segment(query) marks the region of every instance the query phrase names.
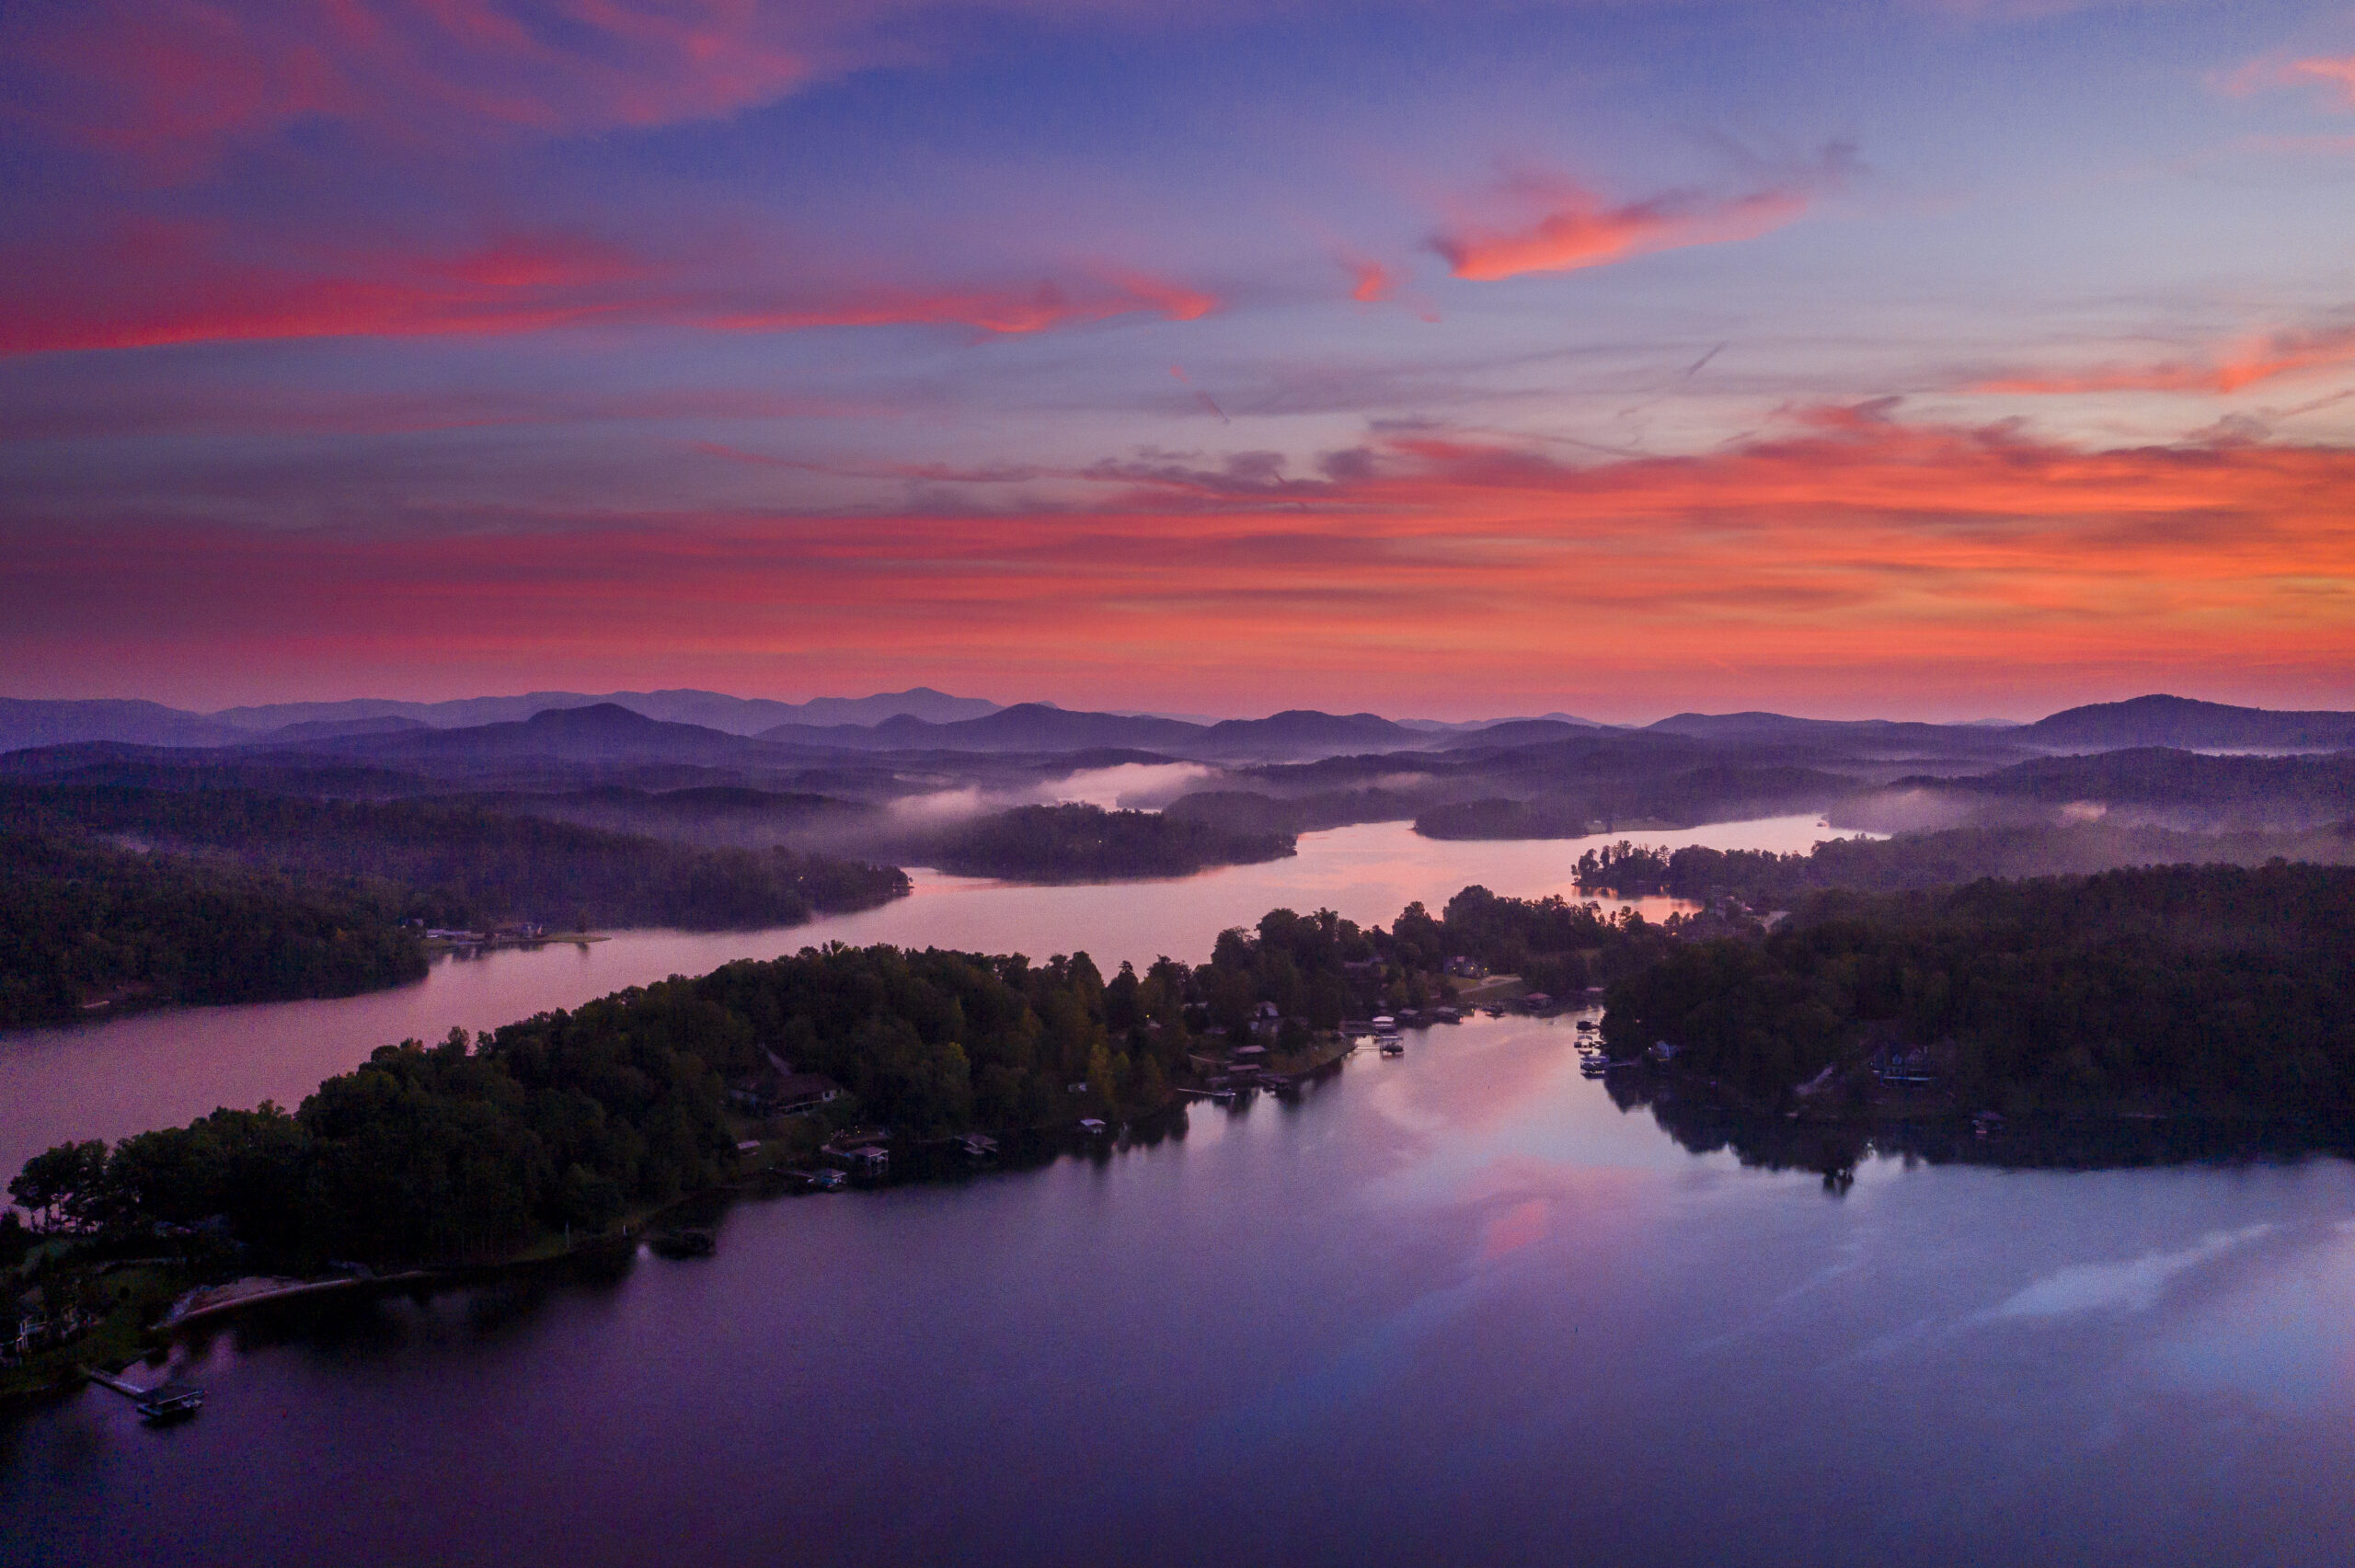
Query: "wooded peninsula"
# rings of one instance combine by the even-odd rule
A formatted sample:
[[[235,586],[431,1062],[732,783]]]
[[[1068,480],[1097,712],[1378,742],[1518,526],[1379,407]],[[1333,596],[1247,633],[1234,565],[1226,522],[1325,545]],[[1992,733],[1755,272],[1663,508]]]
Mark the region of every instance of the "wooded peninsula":
[[[979,1133],[1153,1122],[1186,1094],[1224,1084],[1282,1086],[1301,1064],[1332,1060],[1348,1020],[1446,1004],[1482,970],[1520,977],[1504,994],[1533,1006],[1603,987],[1605,1048],[1633,1073],[1818,1124],[1887,1115],[1892,1084],[1928,1086],[1914,1114],[2029,1113],[2341,1119],[2355,1104],[2355,869],[2286,864],[2182,866],[1965,886],[1926,893],[1811,895],[1770,932],[1734,903],[1659,922],[1557,898],[1520,900],[1466,887],[1437,915],[1413,904],[1386,929],[1281,909],[1221,935],[1207,961],[1102,970],[1083,952],[1051,957],[833,945],[636,989],[476,1036],[386,1046],[291,1109],[229,1110],[118,1142],[61,1145],[31,1160],[8,1189],[33,1222],[0,1221],[0,1265],[56,1309],[98,1290],[84,1309],[135,1337],[161,1303],[111,1297],[93,1283],[107,1258],[177,1248],[178,1281],[228,1269],[317,1270],[332,1258],[381,1268],[493,1261],[597,1236],[782,1156],[807,1160],[846,1137],[907,1145]]]

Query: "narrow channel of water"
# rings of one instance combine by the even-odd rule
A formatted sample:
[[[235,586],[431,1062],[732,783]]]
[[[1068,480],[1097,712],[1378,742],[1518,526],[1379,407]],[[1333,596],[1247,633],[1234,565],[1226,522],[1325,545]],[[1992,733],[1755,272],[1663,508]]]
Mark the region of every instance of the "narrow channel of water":
[[[738,957],[767,958],[828,941],[1048,955],[1086,949],[1108,974],[1123,959],[1144,965],[1162,953],[1190,963],[1207,958],[1220,929],[1255,921],[1270,908],[1332,909],[1358,921],[1387,923],[1415,899],[1434,910],[1468,883],[1515,896],[1572,893],[1577,856],[1602,840],[1451,843],[1419,838],[1403,822],[1304,834],[1295,858],[1158,882],[1044,888],[916,872],[913,896],[874,910],[776,930],[719,933],[626,931],[596,943],[440,960],[421,983],[352,998],[155,1013],[94,1024],[0,1036],[0,1170],[12,1175],[30,1155],[62,1139],[117,1139],[228,1106],[297,1103],[323,1079],[357,1064],[380,1045],[493,1026],[676,974],[699,975]],[[1640,836],[1645,841],[1791,851],[1832,835],[1809,815]],[[1666,900],[1634,900],[1656,918],[1671,907]]]

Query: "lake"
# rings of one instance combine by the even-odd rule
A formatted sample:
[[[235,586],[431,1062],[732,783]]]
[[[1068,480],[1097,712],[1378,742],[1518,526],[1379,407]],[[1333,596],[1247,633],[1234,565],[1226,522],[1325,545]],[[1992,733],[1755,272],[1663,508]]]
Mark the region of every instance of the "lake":
[[[1403,1059],[1361,1054],[1295,1099],[1192,1109],[1177,1134],[959,1179],[738,1204],[719,1215],[718,1256],[370,1302],[320,1303],[240,1324],[184,1353],[212,1402],[187,1426],[144,1430],[121,1398],[94,1389],[0,1427],[0,1555],[12,1564],[1034,1562],[1835,1564],[2343,1562],[2355,1536],[2355,1168],[2331,1158],[2074,1172],[1867,1157],[1848,1187],[1687,1149],[1579,1070],[1571,1020],[1482,1019],[1411,1035]],[[1194,922],[1232,923],[1200,878],[1173,887],[998,891],[1100,900],[1103,938],[1044,923],[956,944],[1126,952],[1125,943],[1199,956]],[[939,887],[933,929],[951,932],[996,892]],[[1168,941],[1112,905],[1177,894]]]
[[[360,1064],[374,1047],[408,1038],[439,1039],[454,1026],[480,1030],[678,974],[703,974],[736,958],[769,958],[830,941],[1048,956],[1086,950],[1109,977],[1124,959],[1143,967],[1163,953],[1190,964],[1207,960],[1219,930],[1255,922],[1271,908],[1332,909],[1361,923],[1387,923],[1415,899],[1436,910],[1467,883],[1512,896],[1573,895],[1576,859],[1604,839],[1456,843],[1419,838],[1404,822],[1357,826],[1302,835],[1298,856],[1259,865],[1223,868],[1181,879],[1103,886],[1026,887],[914,870],[913,896],[875,910],[787,928],[749,932],[626,931],[597,942],[438,959],[422,982],[351,998],[149,1013],[82,1026],[0,1034],[0,1168],[12,1176],[29,1156],[61,1140],[120,1137],[271,1098],[291,1107],[325,1078]],[[1832,835],[1814,816],[1801,816],[1642,835],[1643,841],[1792,851]],[[1674,905],[1660,898],[1630,902],[1658,919]]]

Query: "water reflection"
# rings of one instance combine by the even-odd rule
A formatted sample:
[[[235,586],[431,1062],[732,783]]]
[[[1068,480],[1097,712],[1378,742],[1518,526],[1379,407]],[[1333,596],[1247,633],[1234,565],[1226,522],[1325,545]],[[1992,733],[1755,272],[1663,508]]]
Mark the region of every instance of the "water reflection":
[[[677,974],[703,974],[738,957],[766,958],[828,940],[1046,955],[1086,949],[1108,973],[1123,958],[1143,966],[1162,953],[1191,962],[1207,957],[1220,929],[1254,921],[1273,907],[1331,908],[1360,922],[1388,922],[1412,900],[1435,908],[1468,883],[1522,897],[1573,891],[1576,857],[1597,840],[1472,843],[1422,840],[1401,822],[1303,834],[1298,856],[1263,865],[1223,868],[1179,880],[1113,886],[1023,887],[918,871],[913,896],[882,908],[789,928],[740,933],[625,932],[595,944],[494,952],[438,962],[423,982],[396,990],[327,1001],[185,1010],[0,1036],[0,1169],[13,1173],[29,1155],[63,1139],[115,1139],[228,1106],[296,1103],[324,1078],[359,1064],[376,1047],[408,1037],[438,1039],[453,1026],[483,1029]],[[1815,817],[1786,817],[1645,837],[1736,848],[1802,849],[1829,834]],[[1658,919],[1673,906],[1666,899],[1628,901]]]
[[[1816,1172],[1830,1190],[1845,1191],[1862,1162],[1877,1154],[1913,1163],[1982,1165],[2006,1169],[2098,1170],[2201,1163],[2230,1165],[2323,1155],[2355,1156],[2355,1141],[2343,1127],[2317,1122],[2014,1115],[1993,1136],[1983,1135],[1959,1112],[1908,1121],[1831,1122],[1794,1119],[1733,1102],[1703,1085],[1637,1067],[1614,1071],[1605,1081],[1611,1100],[1626,1111],[1645,1110],[1679,1147],[1694,1153],[1729,1152],[1742,1165],[1766,1170]]]
[[[602,1281],[534,1280],[327,1310],[213,1339],[198,1368],[214,1398],[200,1422],[159,1437],[96,1393],[0,1433],[0,1518],[40,1521],[8,1543],[26,1563],[343,1562],[354,1544],[386,1561],[626,1563],[693,1551],[718,1567],[771,1562],[1611,1562],[1616,1563],[2335,1562],[2355,1547],[2355,1386],[2345,1371],[2355,1284],[2355,1179],[2338,1160],[2083,1171],[2012,1169],[1861,1149],[1845,1201],[1823,1202],[1813,1169],[1745,1162],[1746,1131],[1687,1149],[1648,1103],[1580,1078],[1566,1024],[1485,1019],[1414,1035],[1403,1059],[1363,1055],[1298,1099],[1190,1110],[1178,1127],[1074,1158],[1025,1150],[987,1177],[954,1166],[866,1192],[739,1203],[717,1214],[718,1255],[680,1264],[631,1255]]]

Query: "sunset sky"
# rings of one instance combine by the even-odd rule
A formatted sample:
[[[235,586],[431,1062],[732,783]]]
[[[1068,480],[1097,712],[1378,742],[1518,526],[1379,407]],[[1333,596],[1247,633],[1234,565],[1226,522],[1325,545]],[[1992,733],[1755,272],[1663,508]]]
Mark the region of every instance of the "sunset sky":
[[[1045,0],[958,6],[843,0],[25,0],[0,16],[0,695],[147,697],[200,708],[266,700],[692,686],[791,699],[926,684],[1000,700],[1242,715],[1297,704],[1452,718],[1561,709],[1614,720],[1755,706],[1830,716],[2017,717],[2151,691],[2290,707],[2355,707],[2355,6],[1911,0],[1373,5]]]

